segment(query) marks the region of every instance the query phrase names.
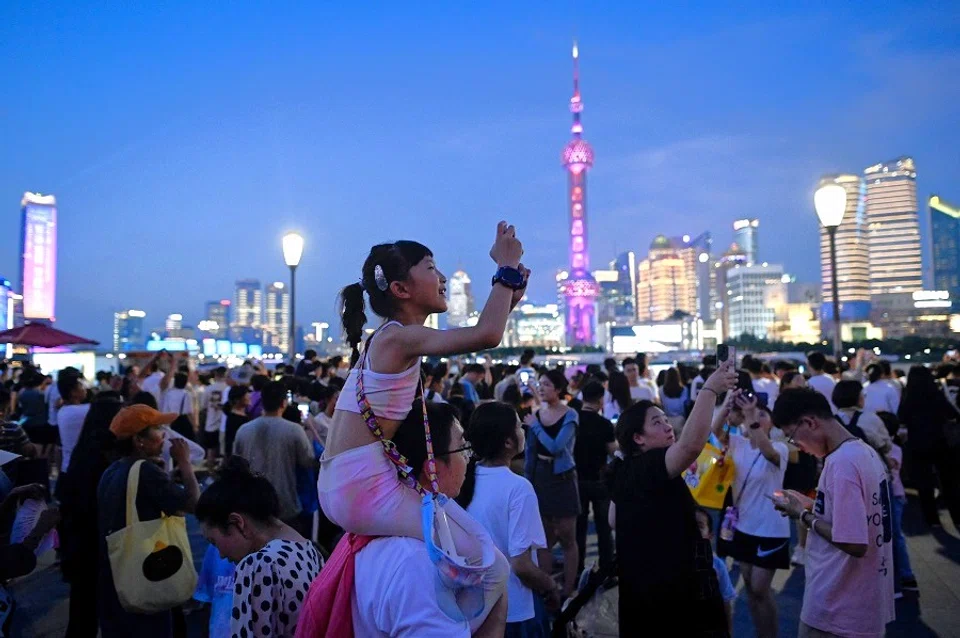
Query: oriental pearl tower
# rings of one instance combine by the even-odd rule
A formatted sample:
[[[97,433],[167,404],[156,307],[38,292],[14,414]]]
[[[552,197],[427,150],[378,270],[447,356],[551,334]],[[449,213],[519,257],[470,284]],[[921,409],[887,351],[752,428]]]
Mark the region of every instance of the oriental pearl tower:
[[[595,346],[595,300],[599,292],[598,284],[590,273],[587,237],[587,210],[586,186],[587,170],[593,166],[594,152],[589,143],[582,138],[581,112],[583,108],[579,88],[578,48],[575,41],[572,49],[573,65],[573,93],[569,106],[573,119],[571,130],[573,139],[564,147],[561,158],[563,166],[568,174],[569,246],[570,272],[561,289],[566,302],[565,332],[567,346]]]

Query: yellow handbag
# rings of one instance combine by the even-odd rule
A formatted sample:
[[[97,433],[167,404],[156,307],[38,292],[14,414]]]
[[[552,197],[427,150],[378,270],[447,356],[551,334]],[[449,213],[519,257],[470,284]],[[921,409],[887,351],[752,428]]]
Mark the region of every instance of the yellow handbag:
[[[189,600],[195,591],[197,579],[187,533],[185,517],[179,516],[162,516],[159,520],[139,521],[136,503],[142,461],[132,464],[127,483],[126,508],[126,526],[106,537],[109,559],[115,587],[122,607],[128,612],[150,614],[170,609]]]
[[[719,509],[723,507],[724,498],[734,479],[735,471],[733,459],[727,456],[725,448],[721,450],[710,443],[707,443],[695,462],[682,475],[694,498],[699,505],[708,508]]]

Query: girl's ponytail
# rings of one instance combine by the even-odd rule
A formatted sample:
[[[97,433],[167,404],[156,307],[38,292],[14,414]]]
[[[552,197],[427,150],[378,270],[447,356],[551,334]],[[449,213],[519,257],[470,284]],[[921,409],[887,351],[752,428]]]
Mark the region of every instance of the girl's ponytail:
[[[466,509],[470,504],[474,496],[476,485],[476,468],[479,460],[474,455],[470,460],[467,466],[464,480],[459,493],[455,500],[462,508]]]
[[[344,287],[340,293],[340,310],[343,332],[352,350],[351,366],[355,365],[359,359],[359,345],[362,339],[364,325],[368,322],[365,312],[364,288],[358,281]]]

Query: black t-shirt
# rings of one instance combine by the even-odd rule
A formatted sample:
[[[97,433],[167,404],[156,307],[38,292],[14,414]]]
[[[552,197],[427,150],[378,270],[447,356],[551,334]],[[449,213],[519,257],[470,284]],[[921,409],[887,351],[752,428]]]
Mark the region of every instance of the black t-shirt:
[[[141,466],[136,501],[137,512],[140,521],[160,519],[162,514],[173,515],[185,508],[188,497],[184,488],[174,483],[167,473],[150,460],[146,460]],[[103,538],[126,526],[126,504],[127,482],[131,468],[135,460],[130,457],[125,457],[113,463],[103,474],[98,489],[98,512],[100,533]]]
[[[607,455],[607,445],[615,441],[615,431],[612,422],[605,418],[597,412],[589,410],[581,410],[574,453],[579,481],[593,481],[600,480],[600,473],[606,464]]]
[[[700,536],[695,515],[695,501],[681,477],[669,477],[665,463],[666,447],[643,453],[616,463],[610,481],[612,499],[616,506],[616,544],[621,603],[620,615],[620,635],[639,635],[671,616],[673,635],[726,635],[726,624],[718,582],[713,567],[713,553],[709,542]]]

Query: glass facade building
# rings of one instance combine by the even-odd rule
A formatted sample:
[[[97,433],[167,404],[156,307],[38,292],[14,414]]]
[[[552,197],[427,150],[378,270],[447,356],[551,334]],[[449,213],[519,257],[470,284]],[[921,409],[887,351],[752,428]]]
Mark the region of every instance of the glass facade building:
[[[947,290],[955,305],[960,298],[960,207],[953,205],[935,195],[930,197],[928,203],[932,241],[932,253],[934,290]]]
[[[913,159],[909,157],[901,157],[894,160],[880,163],[865,169],[864,174],[866,185],[866,220],[868,231],[870,286],[871,295],[894,293],[910,293],[923,289],[921,252],[916,185],[916,171]],[[844,257],[838,250],[838,257]]]

